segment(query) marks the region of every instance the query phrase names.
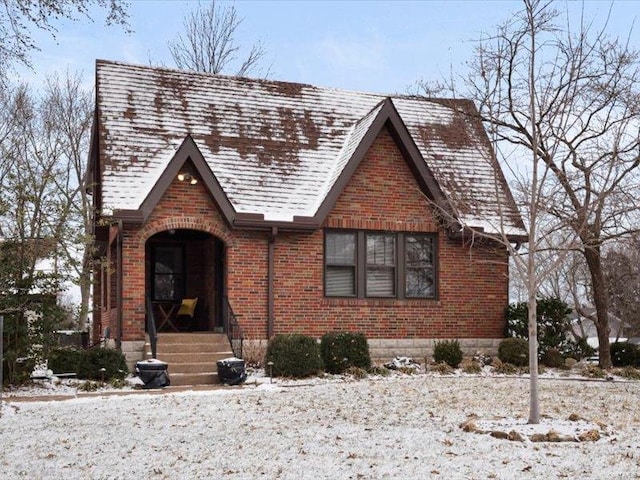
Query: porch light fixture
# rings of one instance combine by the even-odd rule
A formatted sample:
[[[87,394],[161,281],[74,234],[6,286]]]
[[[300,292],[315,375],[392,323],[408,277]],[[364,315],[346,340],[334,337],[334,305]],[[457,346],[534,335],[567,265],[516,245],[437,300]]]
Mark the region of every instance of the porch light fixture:
[[[190,185],[194,185],[198,183],[198,181],[191,173],[187,172],[180,172],[177,177],[178,180],[182,182],[186,181],[190,183]]]

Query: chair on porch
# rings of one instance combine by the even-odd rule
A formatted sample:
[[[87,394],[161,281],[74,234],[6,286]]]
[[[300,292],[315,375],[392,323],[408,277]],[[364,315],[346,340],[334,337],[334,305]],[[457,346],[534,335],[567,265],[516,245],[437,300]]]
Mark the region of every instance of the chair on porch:
[[[186,318],[186,330],[190,331],[193,327],[193,323],[198,297],[190,299],[186,298],[182,300],[176,315],[176,321],[182,323],[180,319]]]

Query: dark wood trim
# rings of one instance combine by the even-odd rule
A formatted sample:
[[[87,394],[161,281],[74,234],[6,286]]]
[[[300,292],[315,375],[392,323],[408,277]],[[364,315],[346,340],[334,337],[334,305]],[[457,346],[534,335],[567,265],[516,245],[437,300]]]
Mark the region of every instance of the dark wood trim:
[[[324,229],[323,252],[323,295],[325,299],[344,299],[406,301],[412,302],[425,300],[434,301],[439,300],[439,239],[437,233],[429,232],[388,231],[380,230],[366,230],[331,228]],[[327,250],[326,243],[326,238],[328,232],[345,233],[351,233],[355,235],[356,249],[355,278],[355,288],[356,294],[352,296],[335,296],[326,294],[326,273],[327,265],[326,254]],[[367,234],[387,234],[394,235],[396,245],[394,271],[395,277],[394,286],[395,292],[394,296],[382,297],[366,296],[366,274],[367,270],[366,257],[366,238]],[[434,263],[433,267],[434,285],[434,295],[430,297],[410,297],[406,295],[406,275],[405,240],[407,235],[423,236],[431,238],[434,251]]]
[[[271,233],[268,239],[268,277],[267,302],[268,306],[267,329],[267,338],[270,340],[274,333],[275,314],[274,313],[274,264],[275,242],[278,231],[277,227],[272,227]]]
[[[451,217],[455,218],[454,209],[441,189],[396,109],[391,98],[386,98],[382,106],[345,167],[323,201],[314,218],[316,224],[321,225],[337,201],[339,196],[350,181],[352,176],[383,128],[388,128],[392,137],[396,143],[424,194]],[[460,228],[458,223],[450,225],[451,222],[445,222],[446,226],[455,230]]]

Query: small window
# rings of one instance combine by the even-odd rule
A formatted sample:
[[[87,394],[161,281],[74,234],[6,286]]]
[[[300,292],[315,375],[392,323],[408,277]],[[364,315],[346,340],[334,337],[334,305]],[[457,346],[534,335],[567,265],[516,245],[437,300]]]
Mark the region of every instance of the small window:
[[[325,239],[325,294],[329,296],[352,297],[356,294],[356,233],[331,232],[327,232]]]
[[[154,300],[165,301],[180,301],[184,295],[184,252],[181,246],[176,245],[174,246],[155,246],[153,254],[153,296]]]
[[[366,237],[366,296],[371,297],[391,297],[395,296],[395,280],[396,238],[396,234],[368,234]]]
[[[406,297],[415,298],[433,298],[435,295],[434,241],[433,236],[407,234],[405,237],[405,293]]]

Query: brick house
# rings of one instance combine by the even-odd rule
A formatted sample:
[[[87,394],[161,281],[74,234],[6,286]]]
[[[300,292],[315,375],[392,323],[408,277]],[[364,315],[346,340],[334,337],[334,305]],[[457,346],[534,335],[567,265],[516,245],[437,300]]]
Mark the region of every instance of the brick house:
[[[351,92],[276,81],[256,80],[98,61],[96,73],[96,106],[88,173],[96,210],[96,249],[101,267],[95,271],[94,337],[109,334],[132,361],[142,357],[149,308],[157,322],[183,298],[198,298],[195,318],[188,328],[197,332],[229,330],[228,318],[232,311],[247,340],[263,341],[278,333],[299,332],[318,337],[331,330],[364,331],[376,358],[428,353],[437,339],[459,339],[467,349],[495,347],[503,333],[508,295],[508,253],[491,235],[507,234],[511,241],[521,241],[525,233],[521,219],[472,102]]]

